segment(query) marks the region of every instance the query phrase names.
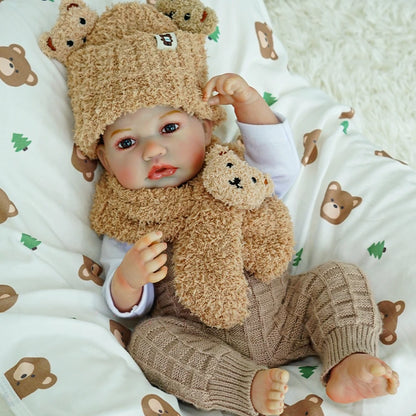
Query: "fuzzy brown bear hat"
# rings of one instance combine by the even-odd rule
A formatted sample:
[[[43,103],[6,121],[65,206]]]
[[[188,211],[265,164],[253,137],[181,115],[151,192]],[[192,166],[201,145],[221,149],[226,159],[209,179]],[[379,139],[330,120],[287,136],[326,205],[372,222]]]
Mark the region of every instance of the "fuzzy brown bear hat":
[[[49,56],[59,60],[66,66],[68,75],[68,87],[75,120],[74,141],[85,155],[91,159],[97,159],[96,146],[106,127],[124,114],[133,112],[141,108],[165,105],[182,110],[201,119],[213,120],[215,126],[225,119],[225,111],[219,107],[212,107],[202,100],[202,89],[207,80],[207,70],[205,46],[206,31],[216,25],[216,16],[212,9],[196,7],[200,5],[199,0],[186,1],[190,9],[188,15],[180,1],[170,1],[171,5],[181,5],[180,14],[185,19],[178,19],[178,9],[167,11],[165,2],[155,2],[161,11],[152,6],[133,2],[118,4],[107,10],[99,17],[82,0],[61,0],[60,14],[56,24],[51,31],[42,35],[40,39],[40,48]],[[194,21],[190,18],[194,8],[202,17]]]

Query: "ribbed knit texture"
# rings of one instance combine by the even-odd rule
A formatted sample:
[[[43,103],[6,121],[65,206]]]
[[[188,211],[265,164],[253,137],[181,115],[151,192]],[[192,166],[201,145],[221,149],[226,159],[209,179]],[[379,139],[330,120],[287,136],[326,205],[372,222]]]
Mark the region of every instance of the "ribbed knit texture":
[[[289,276],[285,274],[269,283],[265,283],[248,276],[249,288],[249,315],[244,324],[225,330],[206,327],[176,301],[172,287],[172,280],[170,276],[156,285],[156,302],[153,314],[165,316],[155,321],[151,319],[139,324],[132,336],[129,351],[148,377],[159,387],[174,394],[197,407],[207,409],[215,408],[229,411],[239,415],[251,415],[253,410],[243,399],[250,388],[252,379],[257,369],[275,367],[312,355],[317,355],[321,358],[323,367],[322,380],[325,384],[330,369],[346,357],[357,352],[375,354],[381,327],[381,318],[363,273],[354,265],[332,262],[320,266],[309,272],[298,276]],[[192,359],[184,352],[192,348]]]
[[[252,380],[257,371],[266,367],[258,365],[215,337],[206,333],[203,326],[199,323],[167,317],[150,318],[141,324],[129,346],[129,350],[135,358],[139,355],[144,358],[140,363],[141,368],[150,382],[181,399],[207,410],[218,409],[244,416],[257,414],[252,406],[250,395]]]

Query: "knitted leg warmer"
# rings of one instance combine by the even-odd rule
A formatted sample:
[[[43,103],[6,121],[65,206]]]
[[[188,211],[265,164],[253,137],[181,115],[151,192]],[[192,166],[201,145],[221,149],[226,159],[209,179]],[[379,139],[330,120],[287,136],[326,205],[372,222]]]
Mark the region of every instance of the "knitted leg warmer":
[[[331,262],[322,265],[305,274],[291,277],[285,302],[289,310],[299,316],[299,312],[306,307],[306,319],[303,323],[310,338],[314,351],[321,357],[323,368],[322,379],[325,383],[330,369],[352,353],[360,352],[375,355],[382,326],[380,314],[374,301],[366,278],[355,265]]]
[[[165,391],[199,408],[209,410],[214,409],[223,410],[242,416],[257,414],[252,406],[250,395],[250,389],[253,378],[257,371],[265,367],[256,365],[253,361],[243,356],[221,340],[207,333],[201,324],[173,317],[166,316],[151,318],[139,323],[134,332],[128,348],[129,352],[141,368],[150,382]]]

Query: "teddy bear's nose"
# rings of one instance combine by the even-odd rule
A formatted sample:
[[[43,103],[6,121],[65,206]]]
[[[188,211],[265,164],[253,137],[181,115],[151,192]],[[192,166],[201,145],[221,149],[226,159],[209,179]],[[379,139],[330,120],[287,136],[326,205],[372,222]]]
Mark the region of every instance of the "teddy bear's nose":
[[[242,189],[243,187],[240,185],[241,179],[237,177],[235,177],[232,181],[230,180],[229,182],[230,184]]]

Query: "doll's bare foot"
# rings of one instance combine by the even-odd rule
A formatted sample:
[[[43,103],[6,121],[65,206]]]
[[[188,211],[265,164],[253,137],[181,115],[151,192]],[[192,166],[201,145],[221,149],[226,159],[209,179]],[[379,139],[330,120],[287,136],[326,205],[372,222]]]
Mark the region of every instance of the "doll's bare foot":
[[[399,378],[397,373],[393,371],[388,365],[381,360],[368,354],[355,353],[349,356],[342,361],[332,369],[326,389],[328,395],[333,401],[341,403],[349,403],[368,398],[372,398],[389,394],[395,394],[399,385]]]
[[[287,383],[289,379],[289,373],[285,370],[277,368],[273,368],[271,369],[261,370],[257,372],[253,379],[251,387],[251,399],[253,406],[257,412],[266,415],[278,415],[283,412],[284,402],[284,396],[288,389]]]

